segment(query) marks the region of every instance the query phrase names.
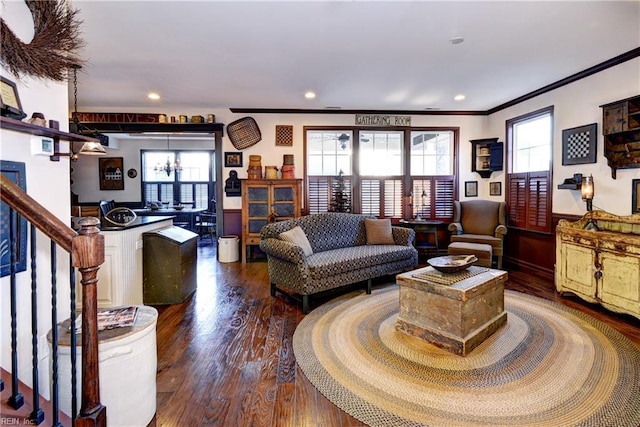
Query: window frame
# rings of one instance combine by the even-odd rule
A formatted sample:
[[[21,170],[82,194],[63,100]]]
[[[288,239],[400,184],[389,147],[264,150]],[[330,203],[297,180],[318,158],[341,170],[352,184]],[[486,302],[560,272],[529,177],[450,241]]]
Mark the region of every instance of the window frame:
[[[197,203],[192,207],[197,208],[212,209],[213,204],[212,200],[216,200],[215,162],[215,150],[197,149],[191,150],[169,149],[156,150],[156,149],[140,150],[141,179],[140,183],[141,187],[141,201],[144,205],[147,201],[146,185],[158,185],[158,194],[161,192],[162,186],[170,185],[172,188],[173,200],[187,205],[189,201],[179,200],[175,200],[181,193],[182,188],[190,185],[192,194],[198,193],[196,189],[198,185],[207,185],[207,202],[204,206],[197,200],[193,200]],[[180,153],[202,153],[208,155],[210,159],[209,164],[208,177],[206,181],[181,180],[179,173],[173,172],[173,180],[159,181],[145,181],[145,155],[148,153],[165,154],[173,154],[175,159],[180,159]]]
[[[414,180],[432,180],[435,186],[437,181],[447,180],[452,182],[451,216],[436,216],[436,209],[441,212],[441,204],[436,203],[436,194],[431,194],[431,215],[427,219],[435,219],[449,221],[453,220],[453,200],[458,200],[459,156],[459,141],[460,127],[376,127],[346,126],[304,126],[303,130],[304,146],[303,154],[305,159],[304,168],[305,209],[310,213],[310,206],[318,204],[309,200],[309,194],[314,183],[309,181],[325,179],[332,183],[332,176],[308,176],[308,167],[307,135],[309,131],[350,131],[352,135],[352,176],[345,175],[345,181],[349,180],[351,191],[351,212],[358,213],[362,212],[361,199],[363,181],[375,179],[380,180],[383,187],[385,181],[394,180],[400,180],[402,187],[401,215],[387,216],[384,205],[384,195],[380,199],[380,217],[390,218],[394,221],[402,219],[409,220],[415,217],[410,201],[409,193],[413,186]],[[360,174],[359,159],[359,148],[360,134],[364,132],[403,132],[402,175],[384,176],[365,176]],[[411,132],[452,132],[452,175],[411,175],[410,167],[411,157]],[[327,203],[330,207],[331,200]]]
[[[505,196],[508,212],[509,224],[511,228],[548,234],[552,234],[552,195],[553,147],[554,125],[554,106],[549,106],[509,119],[505,121],[506,130],[505,134],[507,142],[506,147],[507,166]],[[515,150],[514,129],[513,125],[547,115],[550,117],[549,141],[549,162],[547,170],[520,172],[513,172]]]

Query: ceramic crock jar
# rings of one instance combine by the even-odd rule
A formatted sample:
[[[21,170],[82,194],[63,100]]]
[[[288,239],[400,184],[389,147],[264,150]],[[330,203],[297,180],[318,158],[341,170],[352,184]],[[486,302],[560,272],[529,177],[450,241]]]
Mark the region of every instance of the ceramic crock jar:
[[[278,177],[278,168],[275,166],[265,166],[265,179],[277,179]]]
[[[262,174],[261,155],[250,155],[249,158],[248,175],[248,179],[262,179]]]

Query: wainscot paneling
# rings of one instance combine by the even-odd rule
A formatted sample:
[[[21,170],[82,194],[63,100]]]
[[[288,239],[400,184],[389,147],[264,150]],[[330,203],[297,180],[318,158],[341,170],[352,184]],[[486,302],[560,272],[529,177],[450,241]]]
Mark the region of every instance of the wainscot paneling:
[[[544,278],[553,282],[554,278],[555,264],[555,229],[560,219],[566,219],[570,221],[578,221],[582,216],[557,213],[552,213],[553,232],[549,234],[530,231],[508,227],[508,232],[505,238],[504,262],[507,269],[517,269]]]
[[[236,235],[241,239],[242,231],[242,213],[241,209],[226,209],[223,211],[224,219],[224,227],[223,234],[218,235]]]

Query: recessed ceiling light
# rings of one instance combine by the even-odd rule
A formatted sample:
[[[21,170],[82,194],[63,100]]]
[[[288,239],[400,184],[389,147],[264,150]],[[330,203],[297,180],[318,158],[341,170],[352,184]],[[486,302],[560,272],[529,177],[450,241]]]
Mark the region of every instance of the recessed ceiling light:
[[[314,99],[316,96],[315,92],[311,91],[307,91],[306,93],[305,91],[304,97],[307,99]]]
[[[456,101],[461,101],[465,99],[466,97],[466,96],[462,94],[459,94],[454,97],[455,102]]]
[[[160,99],[160,95],[159,94],[154,92],[149,92],[151,93],[148,93],[147,97],[152,100],[158,100]]]
[[[449,40],[450,44],[455,45],[457,45],[463,43],[464,39],[464,37],[454,37]]]

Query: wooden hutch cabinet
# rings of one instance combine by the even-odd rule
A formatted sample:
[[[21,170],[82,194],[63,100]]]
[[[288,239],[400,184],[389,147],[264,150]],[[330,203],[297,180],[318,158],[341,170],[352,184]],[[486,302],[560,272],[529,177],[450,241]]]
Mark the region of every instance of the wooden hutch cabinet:
[[[601,211],[588,212],[580,221],[570,222],[564,219],[560,220],[556,229],[556,261],[555,284],[558,292],[570,292],[589,302],[599,303],[612,311],[626,313],[640,318],[640,214],[620,217]],[[584,228],[591,221],[597,224],[599,231],[589,231]]]
[[[611,169],[612,178],[616,179],[616,173],[617,169],[626,168],[636,168],[640,167],[640,95],[630,98],[607,104],[601,106],[603,115],[604,154]]]
[[[242,180],[242,263],[246,262],[247,252],[251,245],[258,245],[260,241],[260,232],[263,226],[276,221],[285,220],[299,217],[301,213],[301,179],[259,179],[255,180]]]

